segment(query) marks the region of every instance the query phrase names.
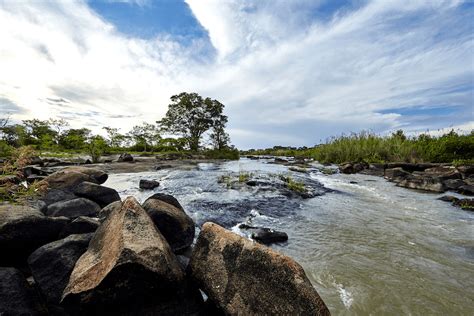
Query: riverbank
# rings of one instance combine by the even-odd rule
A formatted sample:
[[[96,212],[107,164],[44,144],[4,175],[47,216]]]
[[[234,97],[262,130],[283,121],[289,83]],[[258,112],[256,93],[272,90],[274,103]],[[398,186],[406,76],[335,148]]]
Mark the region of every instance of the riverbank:
[[[42,315],[48,314],[77,315],[87,313],[195,315],[247,313],[268,314],[293,313],[319,315],[329,315],[329,311],[308,279],[302,267],[292,259],[273,250],[252,242],[213,223],[203,223],[195,244],[195,224],[178,201],[171,195],[158,193],[149,197],[141,204],[133,196],[122,200],[116,190],[103,185],[109,175],[102,170],[89,166],[53,167],[62,169],[40,179],[48,186],[38,199],[31,200],[25,205],[6,203],[0,205],[0,252],[8,254],[0,259],[0,274],[3,280],[0,289],[0,313]],[[136,172],[136,165],[147,169],[151,164],[149,160],[115,163],[132,165],[128,171]],[[189,167],[194,161],[185,161],[169,167]],[[121,166],[118,171],[126,170]],[[207,295],[202,296],[200,290]]]

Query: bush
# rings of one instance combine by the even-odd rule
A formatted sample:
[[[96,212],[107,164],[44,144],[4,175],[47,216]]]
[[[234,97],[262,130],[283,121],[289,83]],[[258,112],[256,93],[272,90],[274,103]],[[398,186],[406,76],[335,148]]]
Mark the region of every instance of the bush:
[[[219,150],[210,150],[203,152],[207,159],[221,159],[234,160],[238,160],[239,158],[239,151],[236,149],[223,149]]]

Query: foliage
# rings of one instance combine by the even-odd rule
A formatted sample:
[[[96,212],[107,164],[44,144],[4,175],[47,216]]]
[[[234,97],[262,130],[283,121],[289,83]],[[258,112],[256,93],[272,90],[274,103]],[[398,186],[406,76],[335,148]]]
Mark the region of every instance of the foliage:
[[[219,159],[234,160],[238,160],[240,156],[238,150],[234,148],[229,148],[225,149],[219,150],[216,149],[204,151],[204,155],[209,159]]]
[[[103,137],[99,136],[94,136],[90,138],[90,139],[87,147],[93,163],[97,163],[104,152],[107,145],[106,141]]]
[[[228,141],[223,130],[227,122],[227,118],[223,113],[224,105],[218,101],[208,98],[204,98],[196,93],[188,93],[184,92],[171,97],[172,103],[168,105],[168,110],[165,117],[161,120],[157,122],[163,132],[171,134],[178,135],[186,140],[188,148],[193,151],[197,151],[199,149],[201,138],[205,132],[212,128],[214,129],[213,138],[213,142],[219,143],[217,149],[223,148]]]
[[[288,189],[292,191],[302,193],[306,192],[306,188],[304,184],[305,183],[299,182],[288,176],[288,177],[285,178],[286,182],[285,180]]]
[[[250,179],[251,175],[251,173],[244,172],[240,172],[239,174],[238,181],[241,183],[246,182]]]
[[[344,135],[337,137],[330,138],[325,144],[318,145],[312,148],[298,148],[278,147],[262,150],[251,150],[242,153],[249,154],[303,157],[313,158],[323,163],[364,162],[370,163],[391,162],[445,162],[449,163],[462,160],[471,160],[474,155],[474,133],[467,135],[460,135],[453,131],[438,137],[422,134],[415,137],[408,137],[404,135],[403,131],[400,130],[389,136],[383,137],[366,131],[356,134]]]

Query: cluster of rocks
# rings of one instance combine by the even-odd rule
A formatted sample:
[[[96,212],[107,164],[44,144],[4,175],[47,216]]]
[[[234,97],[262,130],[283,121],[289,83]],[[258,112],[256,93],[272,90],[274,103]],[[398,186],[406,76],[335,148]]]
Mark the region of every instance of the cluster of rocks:
[[[397,183],[398,186],[409,188],[442,193],[440,192],[453,191],[467,195],[474,195],[474,166],[460,166],[456,167],[448,164],[424,163],[413,164],[409,163],[365,164],[367,163],[348,163],[340,166],[340,171],[347,174],[358,173],[383,176],[390,181]]]
[[[213,223],[204,223],[194,246],[195,224],[174,196],[158,193],[153,195],[141,204],[131,196],[122,201],[116,191],[101,185],[107,178],[107,174],[99,170],[82,167],[72,167],[53,173],[44,179],[49,188],[42,201],[31,206],[0,204],[0,250],[3,255],[0,260],[0,315],[48,315],[116,314],[120,315],[143,314],[148,315],[271,314],[329,315],[328,309],[306,276],[301,266],[291,259],[271,249],[235,234]]]

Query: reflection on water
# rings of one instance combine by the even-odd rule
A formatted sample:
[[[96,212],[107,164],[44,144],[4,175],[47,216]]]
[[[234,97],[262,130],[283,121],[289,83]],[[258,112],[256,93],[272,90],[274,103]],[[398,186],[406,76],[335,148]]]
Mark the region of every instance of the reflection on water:
[[[474,315],[474,212],[463,211],[437,199],[438,194],[422,193],[401,188],[380,178],[362,175],[324,175],[317,171],[317,164],[309,174],[293,173],[283,166],[260,161],[241,159],[240,161],[215,164],[201,164],[194,170],[165,170],[143,173],[110,175],[106,185],[117,189],[122,196],[133,195],[142,201],[155,192],[166,192],[175,195],[198,225],[210,220],[243,235],[236,225],[251,218],[253,225],[269,227],[286,232],[289,237],[289,242],[272,247],[296,259],[304,268],[308,276],[334,315],[398,315],[402,314],[425,315]],[[251,172],[255,174],[270,174],[289,173],[310,184],[321,184],[333,191],[311,199],[288,198],[275,191],[262,191],[255,187],[250,187],[239,190],[228,189],[216,180],[229,172]],[[137,186],[140,178],[160,180],[160,186],[153,191],[140,191]]]

